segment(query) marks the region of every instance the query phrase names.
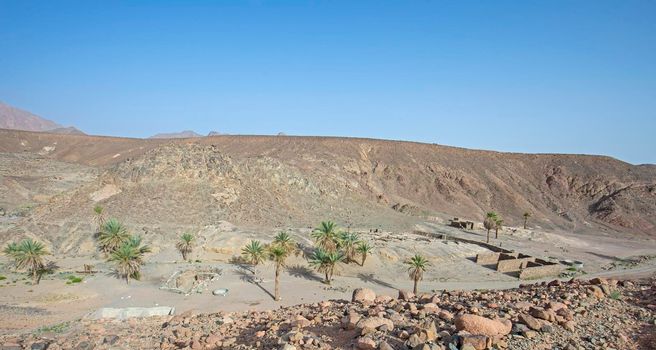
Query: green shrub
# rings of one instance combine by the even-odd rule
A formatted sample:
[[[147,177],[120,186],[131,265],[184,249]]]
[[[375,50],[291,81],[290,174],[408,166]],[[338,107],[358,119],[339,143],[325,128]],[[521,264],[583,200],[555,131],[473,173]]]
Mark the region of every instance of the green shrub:
[[[609,297],[614,300],[620,300],[622,296],[620,292],[620,291],[615,290],[610,293]]]
[[[65,323],[61,323],[42,327],[37,330],[37,333],[61,333],[65,331],[69,327],[69,323],[67,322],[63,322]]]
[[[6,277],[2,275],[0,275],[0,282],[2,280],[6,280]]]
[[[79,283],[83,281],[83,278],[72,275],[71,275],[67,277],[68,282],[67,280],[66,284],[68,284]]]

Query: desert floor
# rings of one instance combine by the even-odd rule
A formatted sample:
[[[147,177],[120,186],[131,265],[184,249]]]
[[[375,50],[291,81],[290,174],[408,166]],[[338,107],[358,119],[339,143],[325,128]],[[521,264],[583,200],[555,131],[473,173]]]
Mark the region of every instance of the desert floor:
[[[127,284],[111,275],[111,266],[96,258],[54,258],[60,268],[57,273],[45,277],[38,286],[33,286],[25,275],[10,271],[3,256],[1,274],[7,278],[0,281],[0,334],[33,332],[80,318],[101,307],[131,307],[172,306],[178,313],[193,309],[202,312],[257,310],[330,299],[350,299],[353,288],[366,287],[383,294],[396,295],[398,289],[412,289],[412,283],[402,262],[416,252],[428,257],[431,265],[420,285],[420,290],[514,288],[525,281],[475,264],[473,260],[476,254],[488,250],[478,245],[431,239],[408,232],[402,233],[376,233],[362,232],[362,237],[373,242],[375,250],[363,266],[353,263],[342,265],[330,287],[322,282],[323,276],[310,268],[303,257],[291,257],[281,278],[282,302],[272,300],[274,269],[270,262],[257,268],[261,283],[253,284],[250,268],[229,262],[231,257],[239,254],[240,247],[250,239],[255,238],[265,242],[273,236],[274,232],[241,231],[237,229],[225,233],[225,247],[198,247],[194,253],[194,263],[184,262],[173,248],[161,250],[149,256],[142,280]],[[585,235],[506,228],[497,239],[491,239],[493,244],[542,258],[570,259],[584,262],[585,277],[601,276],[630,277],[651,275],[656,272],[656,259],[646,259],[637,264],[628,262],[626,258],[647,255],[656,255],[656,241],[638,238],[622,240],[607,236]],[[160,289],[163,283],[176,271],[183,269],[200,269],[209,267],[221,269],[221,276],[209,284],[204,292],[185,295]],[[463,231],[432,222],[423,222],[413,229],[427,232],[442,233],[464,238],[484,241],[486,232],[481,230]],[[291,230],[297,241],[309,244],[309,229]],[[98,272],[90,275],[80,274],[83,264],[93,264]],[[213,296],[211,291],[218,288],[227,288],[230,292],[225,296]],[[84,277],[81,283],[65,284],[69,275]]]

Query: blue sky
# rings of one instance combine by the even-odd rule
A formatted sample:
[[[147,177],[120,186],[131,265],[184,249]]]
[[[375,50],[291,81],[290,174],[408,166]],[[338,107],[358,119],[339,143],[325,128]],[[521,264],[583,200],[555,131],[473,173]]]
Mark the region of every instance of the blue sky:
[[[91,134],[145,137],[156,133],[191,129],[204,134],[212,130],[233,134],[268,134],[356,136],[408,140],[499,151],[607,154],[632,163],[656,163],[656,2],[652,1],[294,1],[14,1],[0,0],[0,100],[67,125],[74,125]]]

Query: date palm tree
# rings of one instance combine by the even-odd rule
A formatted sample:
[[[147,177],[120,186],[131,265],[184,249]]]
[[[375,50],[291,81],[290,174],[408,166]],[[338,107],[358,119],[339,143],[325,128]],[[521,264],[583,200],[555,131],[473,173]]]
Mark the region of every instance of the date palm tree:
[[[325,275],[325,283],[330,285],[336,268],[337,264],[344,261],[344,254],[340,251],[334,251],[330,252],[325,250],[321,248],[317,248],[314,252],[309,261],[310,265]]]
[[[102,225],[98,238],[99,249],[104,253],[109,254],[120,247],[131,238],[125,226],[115,218],[111,218]]]
[[[341,233],[339,242],[340,246],[343,250],[345,255],[345,262],[347,263],[352,262],[355,254],[356,249],[360,242],[359,236],[357,233],[345,232]]]
[[[527,228],[528,219],[532,216],[530,212],[529,213],[528,211],[523,214],[524,222],[524,229],[528,229]]]
[[[369,254],[373,251],[373,247],[367,242],[365,241],[361,241],[356,248],[356,251],[361,254],[361,264],[359,265],[363,266],[365,262],[368,255]]]
[[[414,282],[413,293],[417,295],[418,287],[418,282],[423,279],[423,274],[426,270],[429,265],[430,265],[427,259],[422,256],[418,254],[416,254],[411,258],[404,263],[409,266],[408,270],[409,276]]]
[[[272,245],[278,246],[283,248],[289,255],[297,250],[297,245],[289,234],[284,231],[280,231],[274,238]]]
[[[498,239],[498,232],[503,228],[503,224],[504,220],[500,218],[497,218],[495,222],[495,239]]]
[[[151,251],[150,247],[146,245],[142,245],[142,240],[140,236],[130,236],[123,244],[113,251],[111,253],[108,259],[109,262],[114,264],[118,276],[125,279],[128,285],[131,279],[140,280],[141,276],[141,267],[145,264],[144,257],[145,254]]]
[[[105,215],[104,209],[103,207],[99,205],[95,205],[93,209],[94,213],[94,220],[97,226],[99,233],[106,220]]]
[[[42,243],[29,238],[22,240],[17,246],[17,250],[10,256],[14,259],[14,263],[17,269],[26,269],[32,276],[34,285],[39,283],[38,275],[40,270],[44,265],[45,267],[43,257],[50,254]]]
[[[496,222],[498,217],[496,213],[494,212],[489,212],[487,213],[483,223],[485,228],[487,231],[487,238],[486,242],[489,243],[490,237],[490,230],[494,229],[496,226]]]
[[[193,235],[189,233],[183,233],[180,238],[180,239],[181,240],[176,243],[176,247],[181,254],[184,260],[186,261],[189,254],[193,251],[193,247],[195,239]]]
[[[265,258],[265,248],[260,241],[256,240],[251,240],[242,250],[242,255],[252,266],[253,264],[253,269],[252,273],[256,274],[257,270],[256,269],[257,265],[263,263]]]
[[[280,301],[279,280],[281,271],[284,266],[285,268],[286,260],[291,251],[282,245],[277,245],[275,244],[270,246],[269,251],[269,258],[274,262],[275,266],[275,278],[274,301]]]
[[[339,239],[338,229],[336,223],[329,221],[325,221],[320,223],[319,227],[315,228],[311,235],[315,240],[317,247],[329,252],[334,252],[337,250]]]

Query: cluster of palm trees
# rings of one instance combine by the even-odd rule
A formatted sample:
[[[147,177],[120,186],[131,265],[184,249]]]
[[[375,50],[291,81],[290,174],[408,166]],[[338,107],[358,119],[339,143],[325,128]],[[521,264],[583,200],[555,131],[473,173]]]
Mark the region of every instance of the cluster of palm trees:
[[[280,291],[279,284],[281,271],[286,265],[286,259],[292,254],[298,252],[297,244],[293,240],[286,232],[282,231],[275,236],[273,241],[269,244],[263,244],[257,240],[250,241],[242,250],[242,256],[247,262],[253,266],[253,275],[257,274],[257,266],[268,260],[272,261],[275,267],[275,275],[274,300],[280,301]]]
[[[32,239],[28,238],[17,243],[13,242],[10,243],[4,248],[3,253],[11,259],[13,267],[18,270],[25,270],[32,276],[33,284],[39,284],[42,276],[47,273],[52,273],[55,267],[54,263],[45,261],[44,257],[50,254],[43,244]]]
[[[106,260],[114,265],[117,276],[124,279],[128,285],[131,279],[138,280],[141,278],[141,267],[145,264],[144,255],[152,251],[148,245],[143,244],[141,236],[135,235],[131,235],[125,225],[115,218],[105,219],[103,207],[97,206],[93,208],[98,226],[97,240],[98,250],[105,254]]]
[[[490,239],[490,232],[493,228],[495,231],[495,239],[498,239],[498,234],[499,230],[503,228],[503,224],[504,222],[500,215],[495,212],[487,212],[483,223],[485,228],[487,231],[487,237],[486,242],[489,243]]]
[[[330,284],[338,264],[354,262],[355,254],[360,254],[361,258],[360,265],[363,266],[368,255],[372,252],[373,248],[369,243],[360,239],[358,233],[340,231],[336,224],[330,221],[324,221],[311,234],[315,241],[316,247],[309,260],[310,265],[325,276],[325,283]]]

